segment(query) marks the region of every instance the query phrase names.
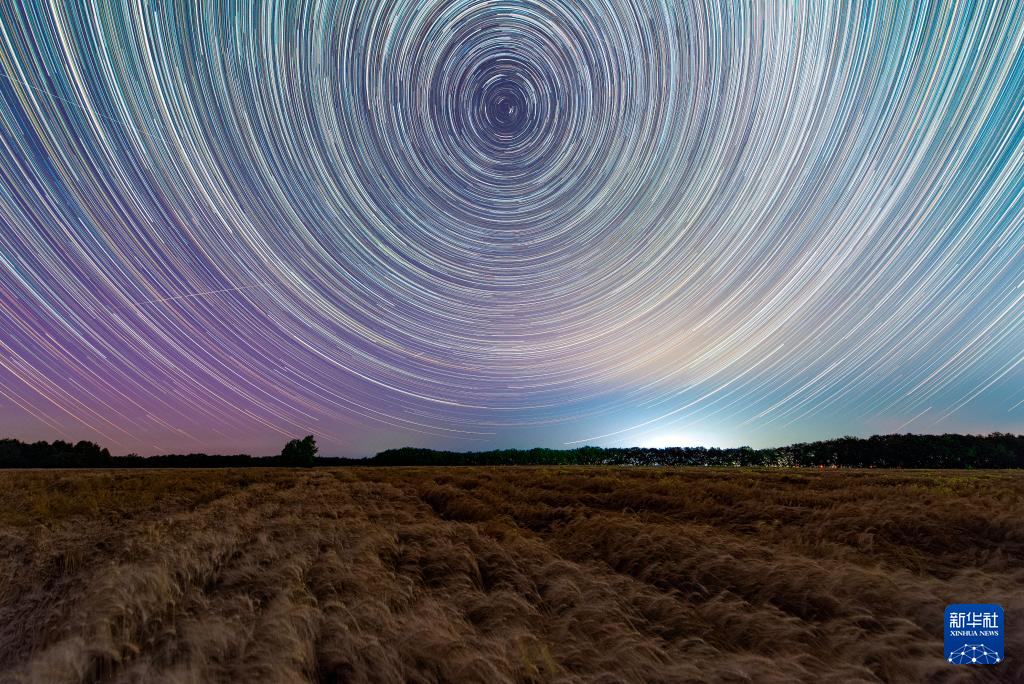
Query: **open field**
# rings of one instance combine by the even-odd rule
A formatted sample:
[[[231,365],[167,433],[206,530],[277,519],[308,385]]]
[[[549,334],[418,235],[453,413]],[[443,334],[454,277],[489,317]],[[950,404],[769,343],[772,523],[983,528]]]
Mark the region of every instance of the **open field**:
[[[1024,681],[1024,475],[1018,471],[778,471],[602,468],[402,469],[347,468],[303,470],[0,471],[0,682],[412,681]],[[1006,661],[996,666],[947,666],[942,657],[943,610],[948,603],[999,602],[1006,611]]]

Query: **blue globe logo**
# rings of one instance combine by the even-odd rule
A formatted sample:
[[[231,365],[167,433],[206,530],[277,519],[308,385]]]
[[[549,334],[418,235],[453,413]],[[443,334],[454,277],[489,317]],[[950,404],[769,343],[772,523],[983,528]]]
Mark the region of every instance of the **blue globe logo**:
[[[995,664],[1001,661],[1000,656],[996,650],[987,647],[983,644],[966,644],[961,647],[950,652],[948,662],[955,664]]]

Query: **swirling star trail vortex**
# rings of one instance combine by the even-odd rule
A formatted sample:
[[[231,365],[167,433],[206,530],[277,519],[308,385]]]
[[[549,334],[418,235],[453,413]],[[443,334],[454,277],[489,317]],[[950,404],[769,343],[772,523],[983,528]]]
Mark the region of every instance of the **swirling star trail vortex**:
[[[361,454],[408,443],[454,448],[680,440],[757,445],[850,433],[1021,430],[1024,417],[1024,4],[1011,2],[689,2],[640,0],[190,1],[83,2],[5,2],[0,19],[0,432],[24,438],[82,438],[141,453],[194,450],[272,453],[286,437],[314,432],[328,454]]]

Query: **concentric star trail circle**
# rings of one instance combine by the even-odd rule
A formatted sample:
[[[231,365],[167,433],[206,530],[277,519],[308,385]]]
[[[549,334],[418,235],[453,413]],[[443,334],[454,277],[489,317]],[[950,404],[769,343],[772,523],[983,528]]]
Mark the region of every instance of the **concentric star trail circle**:
[[[25,436],[80,436],[143,453],[191,449],[268,451],[285,436],[314,431],[337,454],[407,443],[453,446],[634,442],[661,431],[725,442],[769,443],[848,432],[1020,429],[1024,372],[1024,107],[1024,9],[1013,3],[688,3],[624,0],[14,3],[0,9],[0,427]]]

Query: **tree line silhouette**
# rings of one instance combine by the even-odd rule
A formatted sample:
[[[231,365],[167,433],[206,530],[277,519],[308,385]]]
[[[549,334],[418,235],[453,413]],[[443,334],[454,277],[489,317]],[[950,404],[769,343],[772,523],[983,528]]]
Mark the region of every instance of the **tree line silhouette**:
[[[605,448],[590,446],[566,450],[538,448],[464,452],[442,451],[410,447],[387,450],[365,459],[319,457],[314,436],[291,440],[277,457],[255,457],[245,454],[223,456],[200,453],[153,456],[112,456],[108,450],[86,440],[73,444],[64,441],[24,443],[14,439],[0,440],[0,468],[172,468],[362,466],[461,466],[569,465],[696,466],[904,468],[1024,468],[1024,436],[997,432],[986,435],[945,434],[941,435],[893,434],[866,438],[846,437],[765,449],[697,447],[642,448]]]
[[[112,456],[107,449],[87,441],[81,441],[73,445],[65,441],[25,443],[14,439],[0,439],[0,468],[215,468],[238,467],[310,467],[347,459],[317,459],[318,449],[313,435],[292,440],[286,444],[280,455],[271,457],[255,457],[247,454],[225,455],[211,455],[203,453],[175,454],[144,457],[133,454],[125,456]]]
[[[478,452],[456,452],[409,448],[384,451],[369,460],[380,466],[419,465],[590,465],[796,467],[909,468],[1024,468],[1024,436],[994,432],[988,436],[955,434],[933,435],[878,435],[867,438],[848,437],[765,449],[697,447],[643,448],[603,448],[590,446],[569,450],[536,449],[522,450],[513,449]]]

